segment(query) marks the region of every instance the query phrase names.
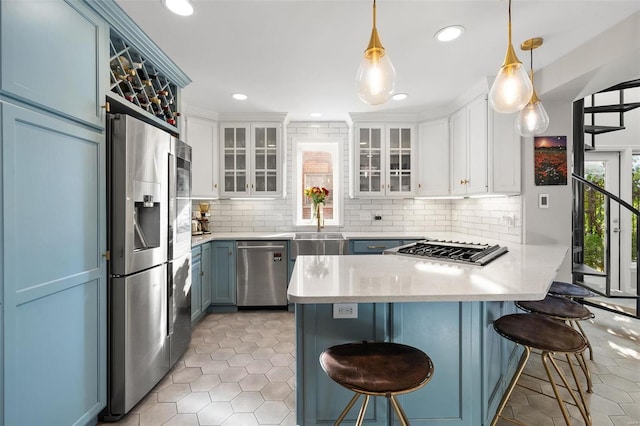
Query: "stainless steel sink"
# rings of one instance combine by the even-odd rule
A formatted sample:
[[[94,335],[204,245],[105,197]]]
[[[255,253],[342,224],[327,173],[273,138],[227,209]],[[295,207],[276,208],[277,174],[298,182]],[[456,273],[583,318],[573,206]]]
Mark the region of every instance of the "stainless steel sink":
[[[325,233],[319,232],[300,232],[295,234],[294,240],[344,240],[342,233],[334,232],[329,232]]]
[[[303,232],[301,233],[296,233],[291,245],[291,251],[290,256],[293,260],[299,255],[339,255],[348,254],[348,242],[341,233],[329,232],[325,233]]]

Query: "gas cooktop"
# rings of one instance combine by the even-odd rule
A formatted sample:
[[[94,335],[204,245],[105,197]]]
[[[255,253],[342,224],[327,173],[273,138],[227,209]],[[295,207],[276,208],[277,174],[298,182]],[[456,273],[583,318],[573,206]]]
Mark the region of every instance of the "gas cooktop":
[[[496,245],[483,244],[452,241],[428,240],[423,240],[417,242],[385,250],[383,254],[392,254],[413,257],[419,257],[470,264],[480,265],[484,265],[509,251],[507,247]]]

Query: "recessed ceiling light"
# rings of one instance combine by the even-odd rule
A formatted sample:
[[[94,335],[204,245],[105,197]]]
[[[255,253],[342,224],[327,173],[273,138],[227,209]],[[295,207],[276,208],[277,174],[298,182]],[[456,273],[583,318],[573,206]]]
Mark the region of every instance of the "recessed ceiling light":
[[[318,118],[322,117],[322,113],[317,112],[313,112],[308,115],[313,118]]]
[[[439,41],[444,42],[452,41],[458,38],[462,35],[464,31],[464,27],[457,25],[453,25],[451,26],[445,27],[439,30],[435,33],[434,38]]]
[[[163,0],[163,5],[172,12],[179,15],[184,16],[189,16],[193,14],[194,10],[192,5],[189,0]]]
[[[397,93],[392,96],[392,99],[396,101],[404,100],[408,98],[408,94],[406,93]]]
[[[248,98],[248,96],[244,94],[238,93],[236,93],[232,95],[232,98],[236,100],[241,100],[241,101],[249,99]]]

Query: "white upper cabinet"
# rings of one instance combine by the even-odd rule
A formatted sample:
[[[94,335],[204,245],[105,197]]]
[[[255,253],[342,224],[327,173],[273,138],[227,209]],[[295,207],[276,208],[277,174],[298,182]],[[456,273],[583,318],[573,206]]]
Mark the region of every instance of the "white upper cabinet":
[[[488,193],[488,147],[487,114],[487,99],[483,96],[474,100],[453,114],[450,121],[451,149],[451,195],[470,195]]]
[[[355,158],[356,172],[355,193],[357,197],[398,197],[413,196],[415,192],[416,171],[415,167],[416,159],[415,126],[404,124],[367,124],[355,125]]]
[[[445,118],[420,123],[418,129],[418,136],[419,140],[418,151],[418,171],[419,177],[416,192],[416,196],[446,196],[450,195],[450,154],[449,131],[449,119]]]
[[[220,189],[219,180],[220,176],[219,169],[218,125],[215,121],[193,116],[187,116],[185,119],[185,134],[184,139],[192,148],[192,198],[197,199],[201,199],[218,198],[220,194],[219,187]]]
[[[517,114],[502,114],[494,112],[489,108],[489,157],[490,165],[489,184],[492,192],[503,194],[519,194],[521,191],[521,138],[516,129],[515,122]]]
[[[499,114],[490,109],[485,94],[475,99],[452,115],[450,120],[451,144],[451,195],[505,194],[518,194],[521,190],[521,156],[520,139],[515,128],[515,114]]]
[[[283,153],[281,131],[283,126],[279,123],[222,123],[220,127],[221,149],[221,173],[222,185],[220,195],[224,197],[233,196],[253,197],[278,196],[282,194],[281,171],[281,160]]]

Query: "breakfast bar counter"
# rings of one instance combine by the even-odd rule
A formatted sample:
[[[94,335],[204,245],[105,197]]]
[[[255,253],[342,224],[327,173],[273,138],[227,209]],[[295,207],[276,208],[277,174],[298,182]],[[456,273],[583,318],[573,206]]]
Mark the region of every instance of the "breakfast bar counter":
[[[289,301],[297,304],[320,303],[387,302],[472,301],[539,300],[544,298],[568,250],[566,246],[544,245],[526,245],[510,244],[508,252],[485,266],[481,266],[393,255],[353,256],[298,256],[290,282],[288,292]]]
[[[568,247],[551,245],[527,245],[507,243],[508,252],[484,266],[470,265],[396,255],[342,256],[301,256],[297,258],[288,289],[289,302],[295,303],[296,329],[296,398],[297,425],[332,425],[353,394],[335,383],[324,374],[318,362],[319,353],[331,346],[352,341],[391,341],[417,347],[432,357],[435,368],[433,378],[428,385],[415,392],[400,396],[400,402],[412,425],[453,425],[476,426],[489,424],[518,363],[522,350],[511,342],[498,336],[492,326],[493,321],[503,315],[515,312],[514,300],[539,300],[543,298],[568,252]],[[366,425],[394,425],[397,421],[385,398],[375,398],[370,401],[365,420]],[[351,304],[340,311],[354,314],[343,319],[334,308],[338,304]],[[355,406],[344,421],[353,423],[359,409]]]

